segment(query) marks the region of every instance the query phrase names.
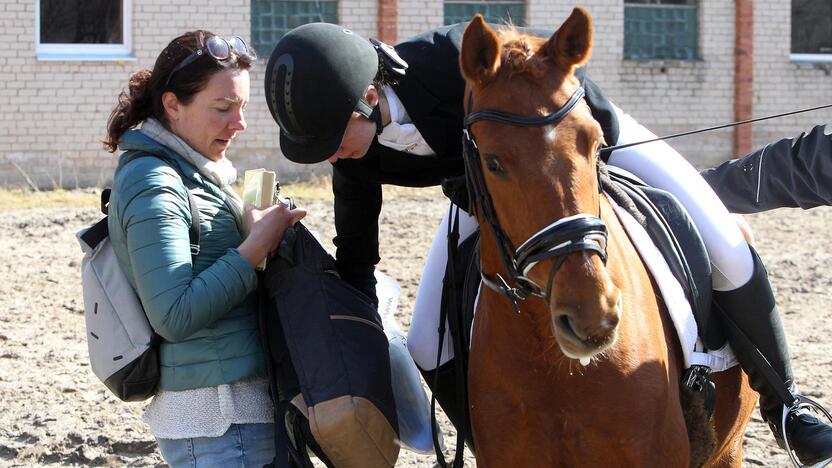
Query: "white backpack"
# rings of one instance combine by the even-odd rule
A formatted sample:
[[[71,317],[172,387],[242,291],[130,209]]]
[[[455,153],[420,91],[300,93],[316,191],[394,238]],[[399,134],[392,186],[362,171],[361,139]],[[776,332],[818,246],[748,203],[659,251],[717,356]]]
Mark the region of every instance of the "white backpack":
[[[113,250],[108,237],[107,215],[97,223],[75,233],[84,254],[81,264],[81,270],[88,348],[91,366],[94,374],[122,401],[140,401],[151,397],[155,392],[160,378],[158,348],[161,338],[152,330],[139,299],[124,273]],[[199,213],[192,195],[188,190],[189,202],[193,221],[190,231],[191,252],[195,259],[199,251]],[[105,189],[102,193],[101,211],[106,215],[109,201],[110,189]]]

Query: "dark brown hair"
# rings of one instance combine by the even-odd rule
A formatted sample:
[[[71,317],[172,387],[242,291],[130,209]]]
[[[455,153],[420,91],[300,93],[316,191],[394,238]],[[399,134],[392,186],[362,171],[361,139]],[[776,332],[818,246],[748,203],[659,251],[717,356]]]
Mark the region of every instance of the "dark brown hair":
[[[198,30],[186,33],[172,40],[157,58],[152,71],[145,69],[134,73],[130,76],[127,90],[120,93],[117,104],[110,115],[107,125],[107,137],[103,142],[106,150],[112,153],[117,151],[119,141],[124,133],[149,118],[155,118],[167,127],[167,123],[161,96],[168,91],[173,92],[181,103],[188,104],[196,93],[204,89],[211,77],[217,72],[229,69],[247,70],[251,68],[254,59],[248,55],[233,53],[228,60],[218,61],[206,54],[187,66],[187,72],[178,71],[172,78],[167,86],[164,86],[172,70],[195,50],[203,46],[205,40],[215,34],[202,30]]]

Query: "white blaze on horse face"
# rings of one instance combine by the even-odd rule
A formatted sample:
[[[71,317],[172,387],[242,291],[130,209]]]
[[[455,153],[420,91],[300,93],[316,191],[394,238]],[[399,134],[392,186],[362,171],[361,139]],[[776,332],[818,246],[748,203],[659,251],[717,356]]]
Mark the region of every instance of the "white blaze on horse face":
[[[551,124],[550,125],[546,125],[542,127],[544,133],[544,137],[546,141],[549,145],[553,145],[555,141],[557,132],[556,133],[555,125]]]

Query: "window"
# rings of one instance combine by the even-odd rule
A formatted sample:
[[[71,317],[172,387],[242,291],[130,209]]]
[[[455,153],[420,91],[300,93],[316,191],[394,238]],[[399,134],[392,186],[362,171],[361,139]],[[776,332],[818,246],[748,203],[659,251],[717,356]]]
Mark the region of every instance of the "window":
[[[268,57],[279,39],[290,30],[301,25],[314,22],[338,23],[338,0],[251,0],[251,42],[259,57]]]
[[[447,25],[470,20],[474,15],[478,13],[482,14],[486,21],[493,24],[502,24],[510,21],[513,25],[520,26],[525,26],[525,5],[524,0],[446,0],[444,3],[444,23]]]
[[[624,58],[631,60],[659,60],[663,59],[680,60],[696,60],[698,56],[698,11],[695,0],[624,0]]]
[[[36,50],[38,58],[42,60],[120,60],[131,59],[130,12],[130,0],[37,0]]]
[[[832,3],[828,0],[792,0],[791,5],[791,60],[822,61],[832,61]]]

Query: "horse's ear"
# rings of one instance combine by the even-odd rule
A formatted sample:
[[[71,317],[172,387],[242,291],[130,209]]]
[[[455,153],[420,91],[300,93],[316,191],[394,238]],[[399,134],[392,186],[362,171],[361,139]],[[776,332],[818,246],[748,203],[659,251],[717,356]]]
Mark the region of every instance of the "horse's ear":
[[[570,71],[588,61],[591,53],[593,40],[593,29],[592,20],[588,12],[583,7],[575,7],[568,18],[552,36],[543,47],[543,51],[552,58],[559,67]]]
[[[477,14],[466,28],[462,40],[460,58],[463,76],[468,80],[483,85],[492,79],[499,67],[499,41],[494,31],[490,28],[481,15]]]

